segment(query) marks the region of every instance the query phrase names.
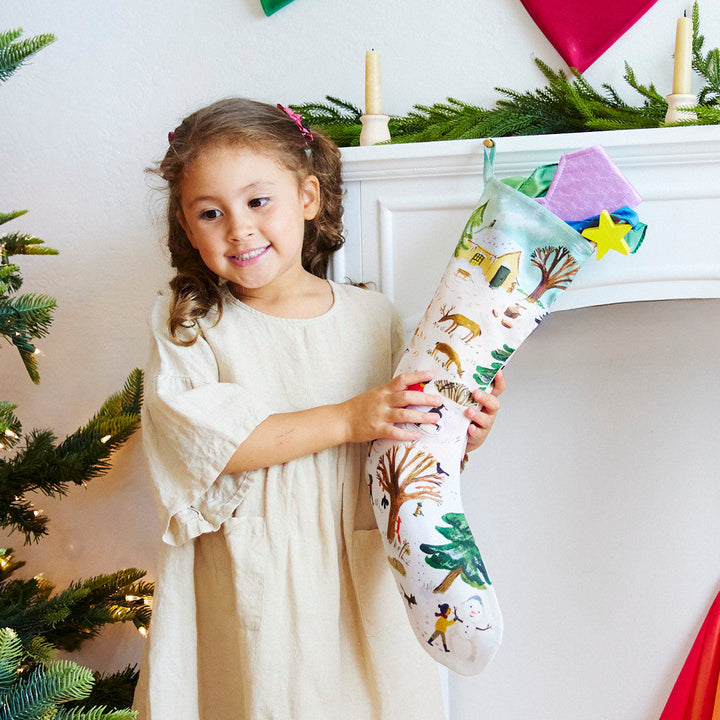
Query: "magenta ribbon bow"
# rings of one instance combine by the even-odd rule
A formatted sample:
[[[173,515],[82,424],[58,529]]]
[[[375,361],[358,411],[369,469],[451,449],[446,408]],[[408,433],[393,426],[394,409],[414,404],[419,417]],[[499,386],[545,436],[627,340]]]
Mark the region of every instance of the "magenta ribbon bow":
[[[299,114],[294,112],[290,109],[278,103],[277,107],[287,114],[295,123],[302,133],[306,140],[306,144],[313,140],[313,136],[309,130],[302,124],[302,116]]]

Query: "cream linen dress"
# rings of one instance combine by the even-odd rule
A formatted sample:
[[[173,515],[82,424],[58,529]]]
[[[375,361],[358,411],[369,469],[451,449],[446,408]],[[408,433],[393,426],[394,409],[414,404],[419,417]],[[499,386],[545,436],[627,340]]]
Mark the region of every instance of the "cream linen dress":
[[[143,438],[164,530],[152,621],[134,704],[141,720],[438,720],[444,719],[437,667],[415,640],[385,557],[369,500],[364,468],[367,444],[344,445],[263,470],[237,474],[220,473],[235,450],[266,416],[342,401],[389,380],[403,344],[401,324],[388,299],[373,291],[331,283],[335,302],[327,313],[312,319],[277,318],[255,311],[224,290],[224,314],[216,326],[214,314],[201,321],[201,337],[190,348],[172,344],[167,329],[168,297],[160,296],[152,313],[153,344],[146,375]]]

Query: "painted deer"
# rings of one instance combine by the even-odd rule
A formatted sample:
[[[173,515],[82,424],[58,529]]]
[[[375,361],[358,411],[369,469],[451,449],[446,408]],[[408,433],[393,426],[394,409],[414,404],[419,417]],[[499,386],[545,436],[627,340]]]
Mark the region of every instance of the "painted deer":
[[[467,343],[479,336],[481,333],[481,328],[476,322],[459,313],[453,313],[455,306],[450,307],[447,311],[445,304],[440,309],[442,316],[437,323],[448,321],[452,324],[444,331],[451,335],[458,327],[462,327],[470,332],[464,337],[460,339]]]
[[[441,364],[444,368],[449,369],[451,365],[455,365],[459,376],[462,377],[463,371],[460,361],[460,358],[454,349],[449,345],[445,343],[437,342],[434,347],[430,355],[437,360],[440,360],[439,355],[441,354],[447,356],[447,359]]]

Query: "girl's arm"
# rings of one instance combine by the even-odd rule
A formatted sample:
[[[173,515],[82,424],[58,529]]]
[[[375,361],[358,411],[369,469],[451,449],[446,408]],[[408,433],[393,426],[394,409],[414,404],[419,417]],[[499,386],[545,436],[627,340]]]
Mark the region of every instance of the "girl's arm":
[[[443,398],[416,391],[406,390],[409,386],[430,381],[433,375],[430,371],[406,373],[398,376],[385,385],[379,386],[339,404],[322,406],[296,412],[273,414],[258,425],[231,457],[224,469],[224,473],[238,473],[280,464],[348,442],[366,442],[379,438],[407,441],[419,438],[421,434],[397,427],[396,423],[436,423],[438,414],[407,408],[412,405],[439,407],[443,402]]]

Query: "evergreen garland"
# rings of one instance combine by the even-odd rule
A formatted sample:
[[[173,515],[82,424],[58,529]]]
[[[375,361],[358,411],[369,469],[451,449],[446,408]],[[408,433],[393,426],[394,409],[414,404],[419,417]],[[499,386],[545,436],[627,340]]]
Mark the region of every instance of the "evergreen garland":
[[[632,68],[625,62],[624,80],[641,96],[637,105],[628,104],[612,86],[605,83],[598,90],[573,68],[569,77],[563,70],[553,71],[543,60],[534,60],[547,82],[543,87],[532,91],[522,92],[500,87],[495,88],[502,96],[491,110],[453,99],[431,105],[417,105],[404,117],[391,117],[389,123],[391,143],[400,143],[593,131],[660,127],[665,125],[667,101],[652,84],[646,85],[638,80]],[[706,83],[697,96],[696,120],[683,121],[683,125],[720,123],[720,50],[715,48],[703,54],[704,37],[700,33],[699,9],[696,1],[692,10],[693,29],[692,65]],[[302,114],[306,125],[324,132],[340,146],[359,145],[361,110],[353,104],[328,95],[325,102],[291,105],[293,110]]]

